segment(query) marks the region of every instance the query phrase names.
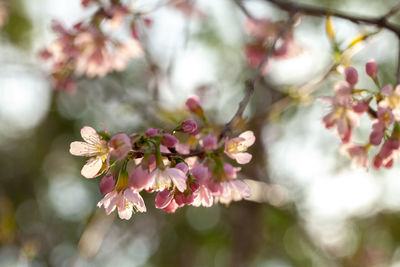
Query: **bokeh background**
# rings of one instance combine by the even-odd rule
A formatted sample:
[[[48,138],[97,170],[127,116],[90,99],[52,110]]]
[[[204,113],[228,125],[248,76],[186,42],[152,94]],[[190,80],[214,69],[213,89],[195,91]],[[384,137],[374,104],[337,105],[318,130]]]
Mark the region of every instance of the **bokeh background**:
[[[131,1],[137,10],[148,11],[153,23],[144,34],[148,57],[133,60],[125,71],[94,79],[80,79],[75,94],[52,90],[48,66],[38,58],[38,53],[55,38],[51,30],[52,19],[70,26],[91,14],[91,9],[82,9],[78,0],[1,0],[7,11],[0,10],[0,206],[0,266],[257,266],[278,267],[301,266],[400,266],[400,170],[397,163],[391,170],[352,169],[350,162],[339,150],[341,140],[322,126],[321,119],[330,109],[318,100],[318,96],[332,95],[333,83],[343,77],[334,73],[309,96],[286,102],[294,86],[305,86],[325,73],[332,63],[332,49],[325,32],[325,19],[304,17],[295,29],[295,41],[303,47],[303,52],[294,58],[271,61],[269,73],[256,85],[256,92],[245,114],[247,121],[236,130],[252,129],[258,140],[251,150],[253,161],[243,169],[242,178],[258,181],[249,183],[254,191],[254,199],[225,206],[216,205],[211,208],[185,207],[170,215],[154,208],[152,196],[145,195],[148,213],[134,215],[130,221],[122,221],[114,215],[108,216],[95,205],[102,197],[98,188],[99,179],[84,179],[79,172],[84,160],[68,154],[70,141],[80,140],[79,129],[86,124],[101,130],[103,123],[111,133],[144,131],[148,127],[169,127],[185,116],[184,103],[188,96],[198,93],[207,112],[214,123],[223,125],[234,113],[244,93],[244,82],[254,71],[247,66],[243,47],[249,39],[242,28],[247,18],[232,0],[192,0],[198,12],[190,16],[160,0]],[[383,31],[362,43],[350,60],[360,73],[360,87],[373,88],[363,71],[365,62],[373,57],[377,62],[382,83],[394,83],[397,60],[397,39],[389,32]],[[372,16],[383,15],[399,2],[395,0],[367,0],[305,1],[299,2]],[[275,21],[285,19],[287,15],[264,0],[245,0],[245,7],[256,17]],[[345,44],[351,41],[357,34],[373,30],[372,26],[360,26],[341,19],[333,19],[338,40]],[[365,117],[356,133],[356,140],[367,140],[371,122]],[[400,14],[390,20],[400,23]]]

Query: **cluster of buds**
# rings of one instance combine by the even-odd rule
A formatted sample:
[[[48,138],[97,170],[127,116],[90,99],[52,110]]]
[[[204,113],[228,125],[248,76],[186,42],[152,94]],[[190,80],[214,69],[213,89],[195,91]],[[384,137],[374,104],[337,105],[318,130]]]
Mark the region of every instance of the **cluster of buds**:
[[[355,68],[350,67],[346,68],[344,72],[346,80],[337,82],[334,87],[335,93],[335,97],[325,97],[321,98],[332,105],[332,111],[323,118],[323,122],[328,130],[336,126],[337,132],[343,143],[342,150],[350,156],[353,166],[360,167],[369,167],[368,151],[373,146],[381,146],[378,153],[372,157],[372,164],[375,169],[383,167],[390,168],[400,149],[400,84],[393,90],[393,85],[389,84],[384,86],[380,86],[377,74],[377,64],[372,60],[365,64],[365,70],[368,76],[372,79],[378,90],[374,91],[363,89],[356,89],[355,87],[358,81],[358,73]],[[356,144],[352,142],[352,132],[358,125],[359,117],[366,112],[373,121],[371,131],[368,142],[364,145]]]
[[[294,42],[293,29],[286,29],[288,26],[283,21],[273,22],[267,19],[255,19],[251,18],[246,21],[245,28],[245,32],[252,37],[252,41],[246,45],[245,50],[247,61],[250,67],[257,68],[261,63],[262,73],[267,75],[268,69],[268,63],[267,59],[281,59],[290,58],[298,55],[303,50],[302,47]],[[281,40],[280,46],[272,48],[271,46],[276,40]],[[273,49],[274,50],[270,53],[269,49]]]
[[[50,62],[54,87],[68,91],[73,91],[76,87],[76,78],[84,75],[90,78],[104,76],[108,73],[115,71],[123,71],[132,58],[140,57],[143,53],[142,47],[139,41],[135,25],[138,21],[138,17],[134,16],[132,11],[118,0],[104,3],[99,0],[83,0],[82,4],[85,8],[91,6],[98,6],[97,10],[88,21],[81,21],[74,25],[71,29],[67,29],[57,22],[53,22],[53,30],[57,36],[56,40],[40,53],[41,58]],[[127,40],[122,41],[112,36],[113,32],[119,29],[123,22],[130,23],[132,30]],[[145,19],[145,23],[149,25],[148,19]]]
[[[224,137],[218,140],[212,129],[207,122],[206,117],[197,97],[190,97],[186,103],[187,109],[199,118],[199,122],[189,118],[170,131],[152,128],[147,129],[143,134],[134,133],[130,135],[122,133],[111,136],[106,130],[99,132],[90,127],[86,126],[81,129],[81,136],[85,142],[76,141],[71,143],[70,150],[71,155],[90,157],[80,172],[85,178],[94,178],[104,174],[100,182],[100,192],[106,196],[98,203],[99,208],[103,205],[108,215],[117,208],[120,219],[130,219],[133,212],[146,212],[146,207],[144,201],[140,193],[144,191],[149,193],[156,192],[155,199],[155,207],[168,212],[174,212],[180,207],[187,205],[211,207],[214,203],[221,203],[226,204],[246,198],[250,196],[250,187],[241,180],[237,179],[237,173],[242,168],[231,165],[234,161],[239,164],[248,164],[253,156],[246,151],[255,141],[255,137],[252,131],[247,131],[234,138]]]

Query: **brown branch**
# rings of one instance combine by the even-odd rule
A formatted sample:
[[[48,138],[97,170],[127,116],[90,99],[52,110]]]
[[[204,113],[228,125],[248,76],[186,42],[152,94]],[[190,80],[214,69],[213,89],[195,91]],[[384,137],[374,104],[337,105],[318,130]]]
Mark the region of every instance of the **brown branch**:
[[[367,24],[374,25],[378,27],[387,29],[391,31],[400,37],[400,27],[392,23],[388,22],[386,16],[377,17],[373,17],[358,15],[353,14],[339,11],[333,9],[317,7],[305,4],[301,4],[289,1],[273,0],[263,0],[269,2],[277,6],[281,9],[290,12],[300,12],[312,16],[326,16],[328,15],[348,20],[357,23]]]
[[[383,14],[382,19],[388,19],[393,16],[400,11],[400,4],[398,4],[395,6],[384,15]]]

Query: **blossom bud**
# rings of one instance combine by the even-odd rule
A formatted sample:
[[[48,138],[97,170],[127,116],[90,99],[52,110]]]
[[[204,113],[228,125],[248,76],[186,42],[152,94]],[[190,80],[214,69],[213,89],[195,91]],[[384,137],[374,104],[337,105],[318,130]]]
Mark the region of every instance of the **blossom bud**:
[[[164,189],[163,191],[158,192],[155,198],[155,207],[161,209],[162,209],[168,206],[173,198],[173,194],[171,194],[171,193],[168,189]]]
[[[198,110],[202,108],[201,107],[199,101],[199,97],[194,95],[194,96],[189,97],[186,102],[186,106],[190,112],[197,113]]]
[[[115,135],[114,135],[108,143],[108,147],[110,148],[110,154],[115,157],[119,160],[125,158],[132,148],[131,143],[129,136],[123,133]]]
[[[175,147],[178,142],[178,139],[173,136],[170,134],[165,134],[163,138],[162,139],[162,144],[167,147]]]
[[[367,75],[374,79],[375,77],[376,79],[377,71],[377,67],[376,63],[372,58],[371,60],[367,62],[365,66],[366,70]]]
[[[184,132],[190,134],[196,133],[197,129],[197,123],[192,119],[188,119],[184,121],[181,126],[183,131]]]
[[[158,134],[159,132],[159,130],[154,128],[151,128],[147,129],[145,133],[147,137],[148,136],[153,136]]]
[[[112,191],[114,189],[115,181],[112,175],[110,174],[105,176],[104,176],[100,182],[100,190],[103,195],[108,193]]]
[[[349,67],[345,69],[345,72],[346,80],[349,84],[354,86],[358,81],[358,74],[355,68],[351,67]]]

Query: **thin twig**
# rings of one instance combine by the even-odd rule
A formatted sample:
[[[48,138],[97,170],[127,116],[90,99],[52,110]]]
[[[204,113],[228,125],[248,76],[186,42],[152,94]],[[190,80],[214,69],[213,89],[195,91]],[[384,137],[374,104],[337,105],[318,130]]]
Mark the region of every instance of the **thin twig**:
[[[312,16],[326,16],[328,15],[336,17],[341,18],[357,23],[367,24],[374,25],[378,27],[387,29],[393,32],[398,36],[400,36],[400,27],[394,24],[387,21],[386,17],[373,17],[358,15],[353,14],[339,11],[327,8],[322,8],[309,5],[305,4],[300,4],[293,2],[289,1],[273,0],[263,0],[269,2],[277,6],[281,9],[290,12],[300,12]]]
[[[386,20],[393,16],[400,11],[400,4],[398,4],[391,9],[386,14],[382,16],[382,19],[386,19]]]
[[[241,118],[253,94],[255,89],[255,85],[258,79],[262,77],[262,69],[264,65],[269,59],[275,50],[276,45],[279,39],[286,34],[288,30],[292,27],[293,23],[293,16],[291,16],[288,22],[285,26],[280,29],[276,37],[269,45],[267,52],[262,60],[257,67],[252,78],[245,81],[245,94],[243,98],[239,104],[237,111],[228,123],[226,123],[219,137],[219,140],[223,139],[231,130],[232,124],[239,118]],[[241,0],[235,0],[239,8],[245,13],[247,17],[252,18],[250,14],[240,1]]]

